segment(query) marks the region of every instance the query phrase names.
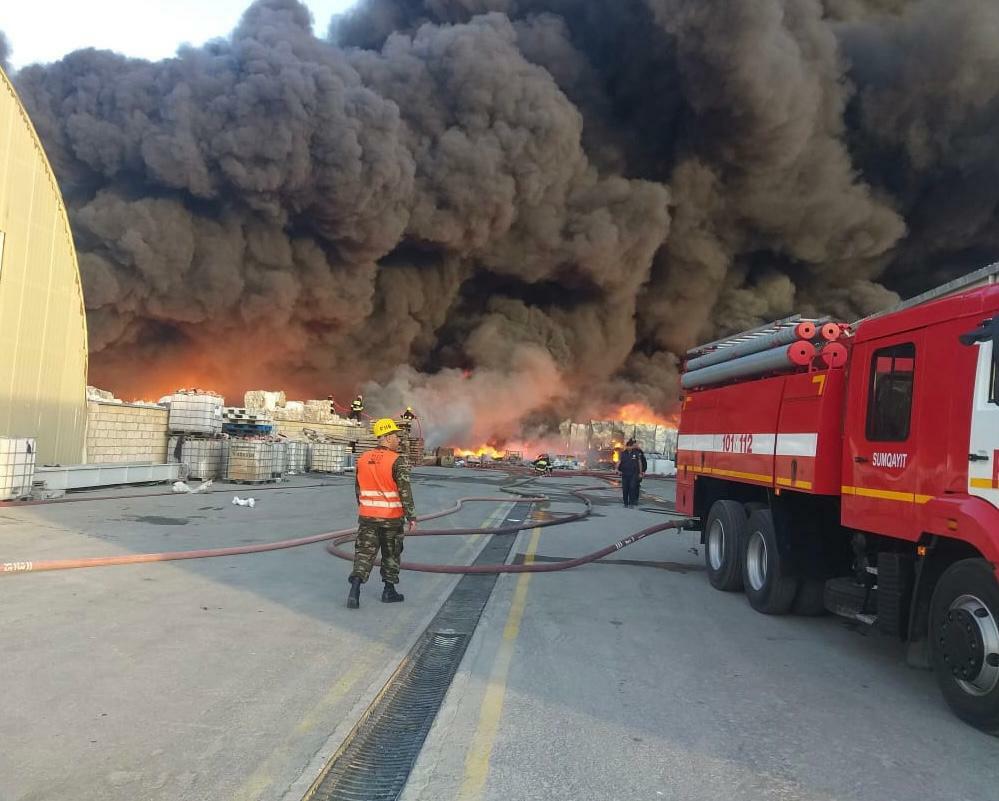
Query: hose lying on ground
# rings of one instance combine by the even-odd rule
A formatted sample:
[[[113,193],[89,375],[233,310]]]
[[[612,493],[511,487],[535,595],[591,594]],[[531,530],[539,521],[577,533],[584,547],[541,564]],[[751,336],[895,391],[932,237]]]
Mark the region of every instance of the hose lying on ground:
[[[338,557],[352,560],[352,555],[337,548],[355,538],[357,531],[355,527],[331,532],[261,544],[206,549],[61,560],[21,560],[0,562],[0,577],[33,572],[39,572],[241,555],[286,549],[331,540],[328,550]],[[402,563],[401,568],[425,572],[472,573],[547,572],[565,569],[593,561],[654,533],[672,528],[682,528],[693,523],[693,520],[678,520],[645,529],[591,554],[563,562],[520,565],[488,565],[472,566]],[[605,489],[600,486],[569,490],[572,494],[584,502],[585,510],[542,521],[526,521],[521,524],[488,529],[478,528],[429,530],[415,532],[409,536],[473,535],[514,533],[522,530],[559,525],[583,519],[590,514],[593,503],[581,493]],[[468,502],[509,502],[509,498],[490,496],[472,497],[457,499],[452,507],[417,517],[420,522],[455,514]],[[546,496],[525,496],[511,489],[521,502],[539,503],[549,500]]]

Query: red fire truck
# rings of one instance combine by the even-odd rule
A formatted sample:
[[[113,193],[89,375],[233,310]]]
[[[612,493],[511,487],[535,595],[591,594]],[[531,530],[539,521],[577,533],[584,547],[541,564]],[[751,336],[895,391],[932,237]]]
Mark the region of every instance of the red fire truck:
[[[793,317],[689,351],[681,381],[684,391],[677,452],[677,511],[700,519],[708,580],[719,590],[744,591],[753,609],[766,614],[834,612],[860,621],[909,642],[910,657],[930,663],[946,700],[960,718],[992,734],[999,734],[999,392],[996,382],[999,342],[999,265],[991,266],[852,325]]]

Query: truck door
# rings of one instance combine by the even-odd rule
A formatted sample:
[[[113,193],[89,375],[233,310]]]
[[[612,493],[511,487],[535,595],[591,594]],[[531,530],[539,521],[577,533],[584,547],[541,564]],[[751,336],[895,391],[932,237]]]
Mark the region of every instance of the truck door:
[[[846,526],[913,540],[914,505],[924,499],[916,495],[917,471],[917,409],[923,361],[920,360],[922,332],[908,332],[857,345],[851,367],[850,392],[843,471],[842,519]]]
[[[993,342],[989,340],[977,344],[978,356],[972,413],[969,449],[969,493],[982,498],[999,508],[999,398],[997,394],[995,364],[993,360]]]

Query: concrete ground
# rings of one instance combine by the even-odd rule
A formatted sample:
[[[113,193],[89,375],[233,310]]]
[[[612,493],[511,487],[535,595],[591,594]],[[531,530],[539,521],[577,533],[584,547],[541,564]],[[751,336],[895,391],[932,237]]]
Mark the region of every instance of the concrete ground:
[[[406,573],[400,585],[407,602],[390,606],[379,603],[381,583],[376,573],[363,591],[360,611],[345,609],[350,565],[325,553],[323,543],[265,554],[0,577],[0,698],[0,801],[112,800],[215,801],[281,798],[301,781],[309,763],[322,760],[349,729],[447,596],[457,577]],[[300,477],[269,490],[237,485],[209,495],[134,496],[164,492],[163,486],[121,490],[125,498],[22,507],[0,507],[0,561],[59,559],[259,543],[341,529],[357,522],[352,477]],[[421,512],[444,508],[463,495],[497,494],[499,478],[432,470],[420,477],[414,491]],[[486,538],[415,538],[406,547],[426,561],[470,563]],[[460,513],[433,523],[434,527],[480,526],[511,507],[506,503],[470,504]],[[232,506],[233,495],[256,498],[255,508]]]
[[[765,617],[751,610],[743,595],[715,592],[705,577],[696,535],[658,534],[614,555],[609,561],[643,561],[646,565],[598,563],[561,573],[501,577],[403,796],[403,801],[541,800],[794,801],[994,801],[999,798],[999,742],[959,722],[944,705],[931,673],[907,668],[902,645],[836,618]],[[513,551],[542,558],[577,556],[662,519],[661,515],[621,508],[613,491],[591,521],[571,528],[522,533]],[[671,500],[673,483],[646,481],[648,491]]]
[[[622,799],[834,801],[913,799],[993,801],[999,798],[999,742],[961,724],[942,703],[931,674],[905,667],[901,645],[836,619],[768,618],[752,611],[742,595],[714,592],[706,582],[696,535],[657,534],[599,563],[561,573],[501,576],[408,785],[403,800]],[[358,613],[344,609],[349,564],[326,555],[321,544],[260,555],[1,577],[0,801],[118,799],[167,801],[298,800],[446,597],[457,577],[403,574],[404,605],[382,606],[377,579],[366,587]],[[131,498],[0,509],[0,561],[66,558],[273,541],[348,526],[355,512],[351,479],[302,477],[271,491],[239,487],[213,494],[134,497],[160,488],[125,491]],[[538,560],[586,554],[664,516],[620,507],[615,492],[603,492],[591,519],[579,525],[521,533],[513,553]],[[456,497],[496,493],[500,477],[476,470],[422,470],[416,476],[417,501],[422,511],[447,507]],[[428,562],[470,562],[485,538],[429,538],[407,541],[407,558]],[[428,526],[479,526],[501,518],[510,504],[479,504]],[[571,481],[545,478],[534,483],[560,498],[553,511],[576,508],[558,495]],[[668,500],[673,484],[649,481],[648,491]],[[256,497],[254,509],[231,505],[233,494]]]

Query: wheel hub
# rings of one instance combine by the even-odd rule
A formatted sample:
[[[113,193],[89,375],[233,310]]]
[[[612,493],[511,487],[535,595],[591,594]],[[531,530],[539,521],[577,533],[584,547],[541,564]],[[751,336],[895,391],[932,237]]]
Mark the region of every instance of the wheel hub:
[[[724,548],[724,540],[725,536],[724,527],[720,520],[715,520],[708,534],[708,553],[711,566],[713,570],[717,571],[722,567]]]
[[[952,609],[947,612],[945,620],[941,626],[940,642],[944,661],[954,677],[966,681],[977,676],[981,669],[984,659],[984,645],[981,633],[971,613],[964,609]]]
[[[999,682],[999,627],[987,606],[975,596],[962,595],[952,603],[940,625],[938,635],[938,643],[944,664],[960,687],[971,695],[984,695],[992,691]]]
[[[751,534],[746,554],[747,573],[750,585],[754,591],[760,591],[767,582],[768,557],[766,541],[760,531],[755,531]]]

